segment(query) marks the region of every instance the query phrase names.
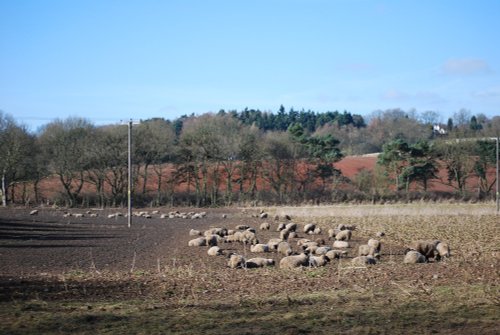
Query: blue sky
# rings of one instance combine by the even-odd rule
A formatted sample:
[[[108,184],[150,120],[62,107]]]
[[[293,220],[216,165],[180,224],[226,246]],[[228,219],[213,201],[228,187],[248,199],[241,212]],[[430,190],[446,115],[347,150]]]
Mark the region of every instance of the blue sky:
[[[320,112],[336,110],[368,115],[374,111],[395,108],[439,111],[443,121],[462,108],[470,110],[471,114],[500,115],[500,45],[498,35],[500,28],[500,1],[450,1],[446,0],[394,1],[342,0],[204,0],[139,0],[63,0],[0,0],[0,110],[33,129],[56,118],[83,116],[97,124],[115,123],[121,120],[160,117],[173,119],[185,114],[234,109],[241,110],[247,107],[276,112],[282,103],[286,108],[310,109]]]

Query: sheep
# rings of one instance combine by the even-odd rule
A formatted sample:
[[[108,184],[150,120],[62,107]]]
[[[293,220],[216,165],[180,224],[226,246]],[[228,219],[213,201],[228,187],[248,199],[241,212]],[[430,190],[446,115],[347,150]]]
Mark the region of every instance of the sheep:
[[[381,237],[385,236],[385,232],[381,231],[378,231],[376,234],[377,237]]]
[[[249,225],[245,225],[241,224],[242,225],[238,225],[234,228],[237,230],[239,230],[243,231],[251,227],[247,226]]]
[[[29,215],[33,215],[31,216],[35,215],[38,215],[38,211],[39,210],[35,209],[31,211],[30,211]]]
[[[247,260],[245,264],[246,268],[258,268],[268,266],[273,266],[276,264],[275,263],[274,259],[269,259],[261,257],[255,257],[257,258],[252,258]]]
[[[206,243],[209,246],[217,246],[220,240],[220,242],[222,242],[221,238],[219,235],[213,234],[212,235],[206,236],[205,235]]]
[[[241,235],[240,242],[242,242],[244,244],[250,244],[254,245],[259,243],[259,242],[255,234],[256,233],[254,233],[250,231],[243,231]]]
[[[297,246],[299,247],[303,245],[304,243],[311,242],[311,240],[304,238],[297,241]]]
[[[318,247],[319,245],[319,243],[315,241],[307,241],[309,242],[304,242],[299,245],[302,247],[303,251],[304,250],[310,247],[314,246]],[[298,243],[297,243],[298,245],[300,244]]]
[[[281,239],[286,241],[287,240],[288,240],[290,233],[291,232],[286,229],[285,229],[280,232],[280,237]]]
[[[355,265],[361,265],[359,266],[366,265],[372,265],[376,264],[376,260],[374,257],[368,256],[360,256],[353,258],[351,262]]]
[[[443,242],[441,242],[436,245],[436,246],[437,253],[436,260],[440,260],[442,258],[446,257],[450,257],[450,249],[447,243]]]
[[[267,246],[268,244],[270,250],[277,250],[279,243],[283,242],[281,241],[284,241],[279,238],[272,238],[267,242]]]
[[[306,224],[303,229],[303,232],[307,234],[309,234],[310,231],[313,231],[313,233],[316,227],[315,224]]]
[[[352,235],[352,231],[350,230],[342,230],[335,235],[335,240],[338,241],[348,241],[350,240]]]
[[[336,250],[332,249],[334,250],[330,250],[325,254],[330,260],[335,259],[339,259],[343,257],[347,256],[347,251],[340,250]]]
[[[91,213],[89,216],[93,218],[94,218],[98,217],[98,213]]]
[[[298,236],[297,232],[293,231],[291,231],[288,236],[288,239],[297,238],[298,238]]]
[[[212,235],[214,234],[218,235],[222,237],[226,236],[228,231],[227,230],[226,228],[214,227],[216,228],[211,228],[205,231],[204,234],[206,236]]]
[[[326,265],[330,260],[326,255],[322,255],[318,256],[309,256],[309,266],[314,267],[321,267]]]
[[[230,234],[224,237],[224,242],[229,243],[235,242],[239,242],[239,237],[235,234]]]
[[[331,248],[327,246],[320,246],[322,247],[317,247],[314,252],[317,255],[321,255],[325,254],[326,255],[329,250],[330,252]]]
[[[207,254],[210,256],[215,256],[222,255],[222,250],[217,246],[212,246],[212,247],[208,249]]]
[[[328,230],[327,235],[328,233],[328,238],[329,240],[333,238],[335,238],[336,234],[337,233],[335,229],[332,228]]]
[[[286,223],[285,229],[291,232],[295,232],[297,228],[297,224],[295,223],[288,223],[287,225]]]
[[[406,254],[403,260],[403,263],[408,264],[422,263],[426,263],[427,261],[426,257],[419,252],[414,250],[409,250]]]
[[[314,254],[319,247],[318,245],[311,245],[309,246],[304,250],[310,254]]]
[[[333,245],[331,246],[334,248],[350,248],[350,246],[349,242],[345,241],[334,241]]]
[[[206,246],[207,244],[207,242],[205,238],[203,237],[198,237],[198,238],[190,240],[188,243],[188,246]]]
[[[381,247],[381,242],[379,240],[373,239],[369,239],[367,244],[375,249],[376,253],[380,253]]]
[[[322,230],[320,227],[315,227],[314,229],[309,231],[308,234],[313,235],[317,235],[321,234]]]
[[[260,218],[263,219],[269,218],[268,217],[268,213],[264,212],[260,214]]]
[[[339,224],[337,228],[340,231],[345,230],[349,230],[353,231],[356,230],[356,226],[355,225],[351,225]]]
[[[63,216],[65,218],[70,217],[73,215],[70,213],[64,213]]]
[[[260,230],[270,230],[270,224],[267,222],[263,222],[260,226]]]
[[[278,253],[282,254],[286,256],[287,256],[291,255],[293,251],[288,242],[283,241],[279,243],[277,249]]]
[[[439,253],[436,247],[440,242],[439,240],[428,240],[424,241],[420,240],[411,243],[409,250],[414,250],[419,252],[423,255],[428,259],[432,258],[436,260],[440,259]]]
[[[228,266],[228,267],[233,268],[244,268],[246,263],[244,257],[240,255],[234,253],[229,255]]]
[[[283,269],[292,269],[297,268],[303,266],[308,266],[309,264],[309,257],[306,253],[302,253],[298,255],[294,255],[283,257],[280,261],[280,268]]]
[[[370,245],[366,244],[364,245],[360,245],[358,249],[358,256],[371,256],[379,259],[380,255],[376,249],[376,248]]]
[[[189,233],[189,236],[200,236],[201,234],[201,232],[199,230],[191,229]]]
[[[278,231],[278,232],[285,229],[286,227],[287,226],[283,223],[280,223],[277,228],[276,231]]]
[[[250,251],[255,253],[259,253],[268,252],[270,251],[270,249],[269,245],[265,244],[255,244],[257,245],[253,245],[250,247]]]

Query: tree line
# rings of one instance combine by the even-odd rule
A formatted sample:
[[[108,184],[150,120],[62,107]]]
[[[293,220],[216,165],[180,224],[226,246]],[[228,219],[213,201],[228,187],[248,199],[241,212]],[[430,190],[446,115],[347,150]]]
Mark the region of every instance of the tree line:
[[[311,111],[286,110],[282,105],[276,113],[248,109],[179,117],[174,120],[159,118],[144,120],[132,128],[133,181],[131,186],[135,205],[180,205],[213,206],[228,205],[238,202],[287,203],[383,200],[407,197],[411,194],[429,195],[428,186],[431,181],[443,183],[456,189],[449,196],[488,199],[494,195],[494,180],[489,172],[496,164],[495,143],[486,139],[499,136],[500,130],[500,117],[487,118],[483,115],[472,115],[466,110],[459,111],[436,131],[439,114],[432,112],[405,111],[398,109],[374,112],[366,118],[346,111],[319,113]],[[26,204],[55,203],[68,206],[123,206],[126,202],[128,185],[127,144],[127,125],[98,126],[83,118],[57,119],[45,125],[36,133],[31,133],[10,115],[0,112],[0,164],[1,184],[0,193],[3,205],[16,202]],[[362,170],[349,180],[334,165],[345,156],[365,154],[379,152],[377,167],[372,171]],[[48,179],[57,182],[59,192],[48,195],[39,188]],[[447,178],[439,178],[439,169],[446,169]],[[471,187],[467,181],[473,178],[479,182]],[[462,138],[477,139],[473,141],[453,141]]]

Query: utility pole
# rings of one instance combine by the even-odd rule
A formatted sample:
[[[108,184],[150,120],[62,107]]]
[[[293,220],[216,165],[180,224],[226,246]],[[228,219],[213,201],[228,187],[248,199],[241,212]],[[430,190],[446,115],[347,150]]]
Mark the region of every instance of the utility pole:
[[[139,124],[139,122],[134,122],[131,118],[128,122],[128,182],[127,197],[128,195],[127,202],[127,206],[128,214],[127,212],[128,222],[128,227],[131,228],[132,216],[132,161],[132,125],[135,124]]]
[[[499,141],[500,139],[497,135],[496,140],[496,207],[497,215],[500,211],[500,203],[499,176],[499,163],[500,157],[499,152]]]

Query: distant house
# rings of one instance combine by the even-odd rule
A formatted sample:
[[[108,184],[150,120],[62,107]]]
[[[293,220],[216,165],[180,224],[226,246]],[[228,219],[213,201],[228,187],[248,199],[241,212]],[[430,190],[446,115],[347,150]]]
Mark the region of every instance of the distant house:
[[[442,125],[436,124],[434,125],[433,126],[433,133],[439,135],[446,135],[447,133],[446,129],[441,126]]]

